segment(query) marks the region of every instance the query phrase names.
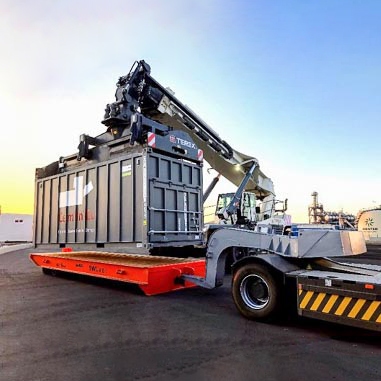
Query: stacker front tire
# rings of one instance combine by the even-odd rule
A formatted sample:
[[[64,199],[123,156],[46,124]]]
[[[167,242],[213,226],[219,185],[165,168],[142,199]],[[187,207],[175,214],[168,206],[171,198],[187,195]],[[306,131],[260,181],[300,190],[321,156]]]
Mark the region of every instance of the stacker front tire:
[[[267,267],[259,264],[250,263],[239,268],[234,274],[232,281],[232,296],[238,311],[245,317],[252,320],[269,321],[273,320],[278,317],[281,307],[281,290],[274,276]]]

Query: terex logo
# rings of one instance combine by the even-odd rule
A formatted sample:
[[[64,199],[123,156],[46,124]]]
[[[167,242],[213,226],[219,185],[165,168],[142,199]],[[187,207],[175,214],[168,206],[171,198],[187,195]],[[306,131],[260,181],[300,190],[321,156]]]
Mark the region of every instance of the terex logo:
[[[184,139],[182,139],[178,137],[171,136],[170,138],[170,141],[173,142],[173,140],[171,138],[174,137],[176,139],[177,143],[183,146],[185,146],[192,149],[197,149],[197,148],[196,144],[191,142]]]
[[[73,190],[66,191],[60,192],[59,197],[59,208],[77,205],[82,205],[84,197],[90,193],[94,188],[91,181],[83,187],[83,176],[79,176],[74,178],[73,183]]]

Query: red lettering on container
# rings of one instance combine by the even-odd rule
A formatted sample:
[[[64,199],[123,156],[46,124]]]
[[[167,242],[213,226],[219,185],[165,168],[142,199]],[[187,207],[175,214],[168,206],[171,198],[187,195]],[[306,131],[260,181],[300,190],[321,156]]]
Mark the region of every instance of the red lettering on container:
[[[90,221],[95,220],[95,214],[89,209],[88,208],[85,212],[69,213],[64,213],[60,212],[59,215],[59,223],[64,223],[68,222],[81,221],[85,220],[86,221]]]

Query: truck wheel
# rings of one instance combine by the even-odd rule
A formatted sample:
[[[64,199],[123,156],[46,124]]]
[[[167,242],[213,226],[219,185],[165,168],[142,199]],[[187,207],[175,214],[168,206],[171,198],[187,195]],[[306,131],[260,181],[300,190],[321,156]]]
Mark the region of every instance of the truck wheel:
[[[237,308],[242,315],[249,319],[267,321],[272,320],[277,317],[280,309],[280,290],[278,283],[267,267],[257,264],[252,263],[243,266],[236,271],[232,280],[232,293],[233,299]]]

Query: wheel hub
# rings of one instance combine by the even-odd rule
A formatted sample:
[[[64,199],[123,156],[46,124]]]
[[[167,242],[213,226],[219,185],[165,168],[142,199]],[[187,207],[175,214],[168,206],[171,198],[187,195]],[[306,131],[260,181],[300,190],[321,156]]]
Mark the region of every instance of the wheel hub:
[[[240,293],[243,300],[249,307],[256,310],[263,309],[269,302],[270,298],[269,291],[269,287],[267,283],[261,276],[254,274],[247,275],[242,281],[240,288]]]

